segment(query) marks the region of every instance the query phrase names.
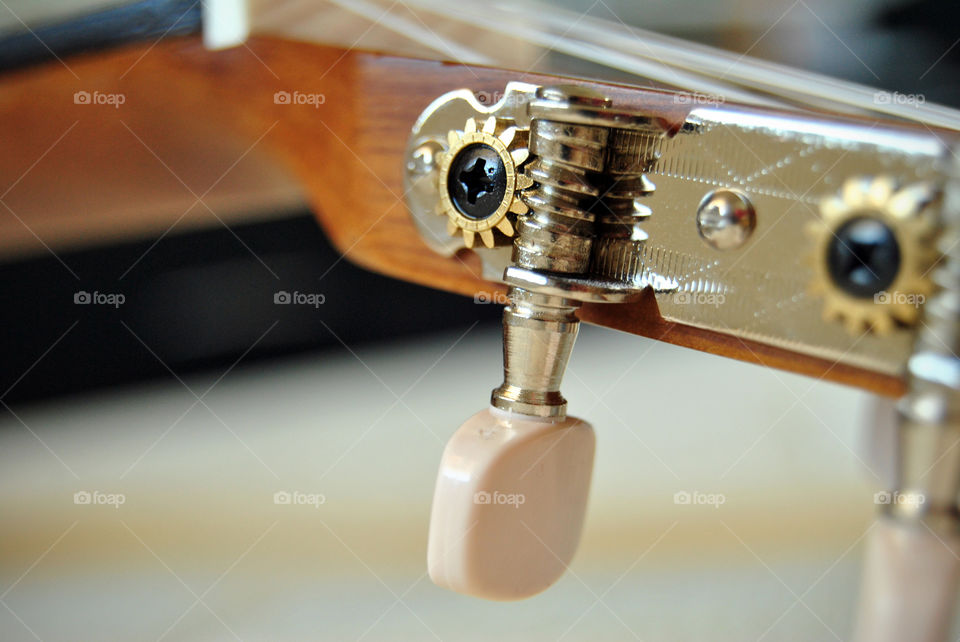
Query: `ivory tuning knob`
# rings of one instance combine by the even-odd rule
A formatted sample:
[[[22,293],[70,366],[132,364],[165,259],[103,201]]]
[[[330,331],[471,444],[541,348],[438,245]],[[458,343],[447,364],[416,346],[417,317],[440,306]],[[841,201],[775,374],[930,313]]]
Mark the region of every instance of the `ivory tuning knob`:
[[[566,401],[560,393],[560,383],[579,328],[575,302],[514,287],[510,291],[510,304],[504,309],[504,382],[492,392],[490,406],[471,417],[455,432],[443,452],[432,509],[428,549],[428,568],[431,579],[438,585],[468,595],[495,600],[519,600],[544,591],[564,573],[578,545],[586,508],[595,448],[594,429],[584,421],[566,415]]]
[[[538,417],[510,412],[491,406],[468,419],[452,436],[442,456],[431,513],[428,552],[428,570],[433,583],[456,592],[492,600],[519,600],[536,594],[551,586],[568,567],[579,541],[585,514],[596,444],[592,426],[574,417]]]

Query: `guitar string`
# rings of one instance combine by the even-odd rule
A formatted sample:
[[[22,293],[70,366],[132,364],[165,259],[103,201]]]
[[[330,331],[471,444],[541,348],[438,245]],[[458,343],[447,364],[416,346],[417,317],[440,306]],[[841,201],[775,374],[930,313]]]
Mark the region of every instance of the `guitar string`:
[[[551,50],[640,78],[705,96],[768,107],[800,106],[825,108],[840,112],[858,114],[881,114],[932,126],[960,130],[960,110],[924,102],[893,100],[893,94],[858,84],[690,42],[622,24],[620,29],[611,21],[533,2],[526,2],[508,6],[493,2],[479,7],[466,3],[455,7],[440,0],[404,0],[401,4],[413,13],[415,9],[448,21],[486,30],[537,46],[547,51]],[[487,58],[489,62],[504,59],[501,51],[483,51],[481,40],[463,51]],[[437,32],[445,29],[434,21],[420,21],[433,26],[429,30],[439,42],[455,51]],[[404,35],[422,44],[411,32]],[[340,0],[328,0],[339,7]],[[441,47],[425,45],[439,52]],[[530,69],[538,68],[539,60]],[[473,57],[464,55],[465,62]]]

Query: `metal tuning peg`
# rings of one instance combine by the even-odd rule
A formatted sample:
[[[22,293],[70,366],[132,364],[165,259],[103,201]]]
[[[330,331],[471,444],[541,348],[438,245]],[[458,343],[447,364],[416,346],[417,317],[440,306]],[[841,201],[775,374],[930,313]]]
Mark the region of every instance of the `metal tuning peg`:
[[[592,427],[567,415],[560,384],[578,332],[578,308],[585,302],[628,303],[652,289],[662,319],[735,339],[753,355],[747,340],[805,359],[825,377],[841,368],[897,382],[872,388],[893,393],[904,380],[908,390],[897,406],[899,479],[891,491],[876,495],[885,513],[871,534],[857,640],[945,640],[960,574],[960,328],[960,170],[951,166],[953,134],[805,112],[788,113],[728,104],[692,104],[682,123],[668,124],[635,105],[662,105],[663,96],[636,90],[633,100],[611,87],[607,96],[587,88],[510,83],[500,101],[482,106],[467,89],[437,98],[415,123],[408,148],[407,205],[424,241],[447,256],[465,247],[476,249],[486,279],[506,284],[510,300],[504,311],[504,380],[492,393],[490,404],[456,431],[442,458],[431,519],[428,561],[431,578],[442,587],[491,599],[520,599],[544,589],[558,578],[573,556],[583,521],[595,447]]]
[[[932,270],[933,292],[920,311],[921,320],[907,364],[907,392],[892,409],[896,435],[893,457],[895,477],[893,487],[874,496],[882,514],[868,541],[855,640],[865,642],[883,642],[908,639],[920,642],[933,642],[949,639],[960,576],[960,388],[960,264],[960,164],[956,163],[947,183],[938,247],[941,260]]]
[[[522,599],[544,590],[560,577],[575,553],[583,523],[592,470],[595,439],[591,425],[568,415],[560,386],[580,325],[576,313],[583,301],[622,302],[633,300],[650,284],[639,276],[625,280],[604,280],[593,267],[603,254],[636,249],[646,237],[639,225],[651,212],[639,201],[654,190],[643,171],[655,158],[657,143],[666,131],[656,118],[620,108],[603,94],[578,86],[537,87],[511,83],[504,99],[494,108],[480,106],[469,92],[453,92],[432,103],[414,130],[408,178],[414,211],[426,209],[429,215],[414,218],[434,247],[449,252],[460,244],[472,248],[478,234],[482,240],[487,271],[509,286],[509,302],[503,313],[504,381],[491,394],[490,405],[463,423],[448,443],[440,464],[431,517],[428,553],[429,574],[435,583],[462,593],[498,600]],[[453,242],[442,241],[444,231]]]

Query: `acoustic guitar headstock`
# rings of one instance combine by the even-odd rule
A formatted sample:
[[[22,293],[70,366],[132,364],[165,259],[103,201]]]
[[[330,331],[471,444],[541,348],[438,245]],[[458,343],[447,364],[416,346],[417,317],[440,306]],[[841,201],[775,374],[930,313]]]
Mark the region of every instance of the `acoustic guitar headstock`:
[[[615,35],[591,19],[564,22],[563,12],[407,0],[401,17],[388,5],[375,44],[346,20],[314,39],[312,29],[338,7],[306,7],[298,2],[204,2],[204,37],[173,38],[11,71],[0,78],[0,132],[23,153],[0,156],[0,173],[28,178],[37,189],[17,191],[4,203],[17,217],[0,229],[0,244],[39,230],[52,247],[136,227],[163,230],[168,224],[142,206],[162,200],[172,175],[188,177],[256,150],[266,193],[303,196],[345,259],[400,279],[504,304],[504,377],[483,408],[456,432],[441,461],[432,517],[428,567],[437,584],[493,599],[519,599],[544,589],[561,574],[575,551],[585,510],[594,452],[593,428],[568,414],[560,385],[581,321],[902,398],[896,411],[901,443],[898,495],[920,500],[886,505],[895,527],[946,538],[956,535],[960,457],[955,456],[960,394],[960,174],[955,163],[959,119],[954,111],[929,105],[910,110],[859,87],[736,58],[650,34]],[[611,68],[615,73],[570,78],[543,59],[550,48]],[[123,97],[123,109],[87,109],[96,96]],[[76,217],[77,203],[100,216]],[[423,36],[398,44],[395,33]],[[380,6],[364,2],[351,16]],[[24,173],[23,157],[39,160]],[[146,152],[162,163],[140,163]]]
[[[957,317],[956,183],[950,134],[822,114],[759,109],[706,100],[701,96],[608,86],[508,83],[496,104],[482,104],[466,89],[439,95],[414,122],[406,155],[404,192],[411,217],[424,242],[439,254],[458,260],[465,250],[479,257],[484,277],[507,288],[504,313],[504,381],[491,395],[490,408],[472,417],[453,437],[441,462],[431,524],[430,571],[435,582],[463,592],[499,599],[522,597],[542,590],[558,577],[572,556],[585,511],[594,439],[589,423],[568,417],[560,386],[582,317],[636,332],[664,321],[732,340],[762,363],[752,344],[791,355],[789,363],[827,363],[822,377],[839,368],[862,373],[857,382],[898,381],[909,373],[914,411],[933,397],[950,405],[952,382],[942,378],[960,330]],[[524,512],[494,512],[474,498],[492,496],[505,487],[538,507]],[[932,498],[920,470],[906,472],[907,486]],[[538,545],[522,546],[528,531],[536,533]],[[669,106],[693,104],[681,114]],[[632,327],[612,320],[635,319]]]

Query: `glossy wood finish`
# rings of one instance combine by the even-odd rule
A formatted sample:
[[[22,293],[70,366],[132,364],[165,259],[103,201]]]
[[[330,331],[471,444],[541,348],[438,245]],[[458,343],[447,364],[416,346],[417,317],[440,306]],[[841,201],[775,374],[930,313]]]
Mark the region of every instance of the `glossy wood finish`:
[[[198,39],[182,39],[69,60],[0,77],[0,131],[6,152],[0,156],[0,192],[11,211],[0,208],[0,250],[14,252],[48,245],[53,251],[113,234],[157,234],[185,219],[198,223],[215,215],[227,222],[235,211],[262,211],[295,204],[300,195],[310,204],[332,241],[350,261],[394,277],[467,295],[505,289],[481,280],[476,256],[466,251],[451,259],[434,254],[421,240],[408,215],[402,197],[402,156],[411,123],[438,94],[467,86],[478,91],[501,91],[507,81],[556,82],[553,78],[458,65],[410,60],[257,36],[245,46],[222,52],[205,51]],[[669,324],[660,319],[653,297],[636,305],[585,306],[583,320],[713,353],[854,385],[893,396],[903,390],[900,381],[696,329]],[[609,91],[657,113],[673,128],[682,123],[686,109],[661,94],[611,86]],[[76,91],[124,94],[121,107],[74,104]],[[323,104],[277,104],[275,92],[323,95]]]

